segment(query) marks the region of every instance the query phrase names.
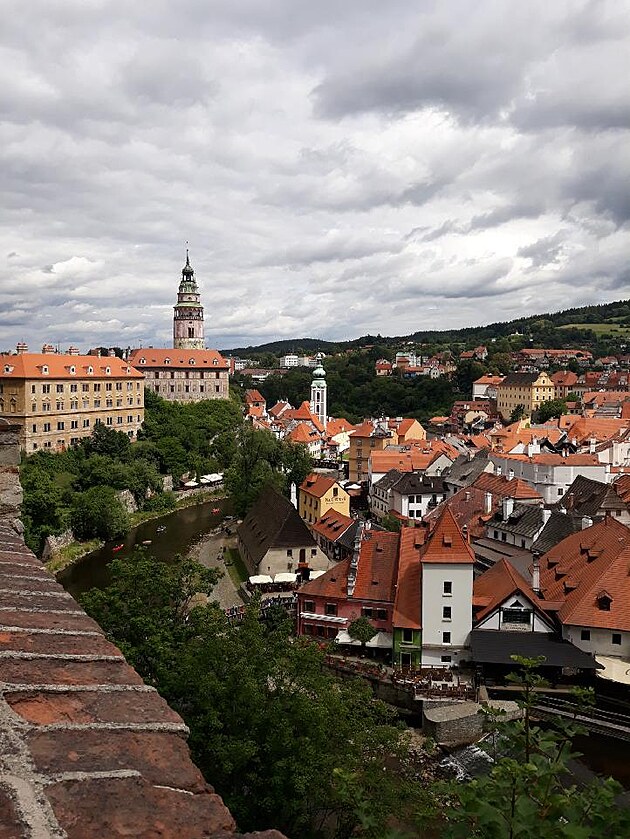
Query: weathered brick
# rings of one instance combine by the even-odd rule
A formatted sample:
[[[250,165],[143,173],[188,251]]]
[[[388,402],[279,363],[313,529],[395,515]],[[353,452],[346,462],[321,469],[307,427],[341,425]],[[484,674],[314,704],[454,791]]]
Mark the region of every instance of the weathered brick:
[[[48,786],[46,792],[58,821],[66,831],[69,839],[83,839],[89,837],[152,839],[205,839],[234,831],[234,820],[218,795],[209,792],[195,795],[164,789],[157,789],[142,778],[128,778],[62,782]]]
[[[11,609],[4,609],[0,606],[0,626],[14,626],[26,628],[61,629],[73,631],[93,631],[102,632],[97,623],[90,618],[83,612],[72,614],[67,613],[59,614],[48,612],[30,612]]]
[[[24,825],[17,815],[12,799],[6,791],[0,787],[0,839],[15,839],[24,835],[25,831]]]
[[[0,590],[5,591],[26,591],[30,593],[64,593],[64,588],[51,577],[46,577],[43,579],[39,579],[31,577],[26,579],[23,577],[4,573],[0,567]]]
[[[0,630],[0,651],[6,650],[57,655],[61,654],[104,655],[110,656],[121,655],[120,651],[102,636],[51,634],[43,632],[33,633],[26,631],[15,632],[8,630]]]
[[[33,731],[28,738],[28,744],[37,770],[55,778],[59,773],[128,770],[137,770],[151,783],[199,793],[209,789],[201,773],[191,761],[188,746],[178,734],[157,732],[132,732],[120,730],[108,731],[105,737],[103,731],[86,730]]]
[[[13,591],[2,593],[0,599],[1,604],[3,608],[28,609],[76,611],[78,607],[77,603],[71,598],[66,596],[62,593],[45,596],[41,594],[22,594]]]
[[[35,693],[19,692],[6,694],[5,699],[14,711],[28,721],[36,724],[69,723],[87,724],[94,723],[182,723],[181,719],[156,692],[133,692],[129,691],[108,693],[90,692],[52,693]]]
[[[142,678],[122,659],[115,661],[88,661],[84,662],[48,659],[36,659],[24,660],[7,658],[2,660],[0,668],[0,681],[10,684],[57,685],[137,685],[142,684]]]

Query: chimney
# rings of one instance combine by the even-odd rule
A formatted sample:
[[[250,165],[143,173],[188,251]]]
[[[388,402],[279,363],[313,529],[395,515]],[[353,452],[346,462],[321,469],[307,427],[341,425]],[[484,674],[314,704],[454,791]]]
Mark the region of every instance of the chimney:
[[[510,497],[507,497],[503,499],[502,509],[503,507],[503,518],[506,522],[512,514],[514,510],[514,498]]]
[[[348,572],[347,587],[347,596],[352,597],[354,590],[357,576],[361,544],[364,524],[363,522],[359,522],[355,536],[352,555]]]
[[[502,467],[498,464],[496,464],[495,469],[495,474],[498,476],[502,476]]]
[[[543,508],[542,513],[543,528],[546,525],[550,518],[551,514],[551,510],[547,508]]]
[[[53,354],[55,353],[55,349],[54,345],[47,343],[42,346],[42,354]]]
[[[540,581],[540,555],[538,552],[534,552],[533,556],[532,577],[532,588],[535,594],[540,597],[541,596]]]
[[[79,355],[79,350],[76,346],[72,345],[68,348],[67,354],[75,356]]]
[[[114,349],[112,348],[110,348],[108,352],[108,356],[111,357],[116,357],[116,354]]]
[[[295,482],[292,481],[290,489],[290,499],[291,503],[297,511],[298,507],[297,490]]]
[[[492,509],[492,494],[486,491],[484,499],[484,514],[489,515]]]
[[[593,526],[593,520],[592,518],[587,516],[583,516],[581,519],[581,526],[582,530],[589,528]]]
[[[24,341],[23,343],[22,341],[17,343],[16,348],[16,354],[20,355],[24,354],[28,352],[28,346]]]
[[[591,454],[595,454],[596,444],[596,439],[594,438],[590,438],[589,443],[589,453]]]
[[[512,469],[510,469],[508,473],[508,480],[510,481],[514,480],[515,474],[514,470]]]

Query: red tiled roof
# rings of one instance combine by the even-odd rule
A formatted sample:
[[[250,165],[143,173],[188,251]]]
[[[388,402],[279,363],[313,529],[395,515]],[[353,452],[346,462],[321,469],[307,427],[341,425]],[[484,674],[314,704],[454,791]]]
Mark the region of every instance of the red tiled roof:
[[[397,578],[399,534],[382,531],[367,531],[362,542],[356,581],[353,595],[353,599],[394,602],[395,586]]]
[[[444,509],[448,508],[460,528],[467,527],[469,537],[482,537],[485,533],[486,522],[496,511],[500,505],[500,500],[498,496],[492,495],[490,504],[491,508],[489,513],[485,513],[486,492],[477,488],[473,485],[459,490],[452,496],[441,503],[427,514],[424,519],[430,526],[438,520]]]
[[[305,444],[313,442],[321,438],[318,431],[310,427],[305,422],[300,422],[289,434],[287,438],[293,442]]]
[[[544,602],[539,599],[533,591],[530,585],[514,567],[514,566],[505,559],[500,559],[488,570],[475,579],[473,587],[473,596],[483,608],[475,617],[475,622],[479,622],[495,609],[511,595],[520,591],[528,600],[542,612],[544,612]]]
[[[311,580],[300,587],[299,594],[309,596],[319,596],[332,599],[338,599],[343,600],[347,599],[347,581],[350,562],[349,558],[338,563],[323,574],[315,579]]]
[[[443,511],[428,539],[426,546],[422,554],[422,563],[437,563],[462,564],[474,563],[475,557],[470,545],[463,535],[448,505]]]
[[[0,379],[75,379],[89,376],[95,378],[132,378],[139,379],[145,377],[132,364],[117,357],[107,356],[75,355],[51,353],[25,353],[14,355],[0,355]],[[48,368],[48,373],[42,373],[43,368]],[[88,374],[88,368],[94,372]],[[70,372],[73,367],[76,373]],[[108,368],[110,373],[105,373]]]
[[[255,389],[247,389],[245,392],[245,402],[249,404],[255,402],[265,402],[265,399],[259,391]]]
[[[331,418],[327,420],[326,431],[329,437],[333,437],[341,433],[354,431],[355,426],[350,423],[345,418]]]
[[[352,525],[355,520],[340,513],[329,511],[311,526],[312,531],[321,535],[329,541],[333,542],[340,538]]]
[[[539,493],[529,484],[525,481],[519,478],[510,479],[507,477],[484,472],[479,475],[472,485],[472,486],[485,492],[489,492],[493,495],[501,498],[508,497],[516,500],[531,499],[542,499]]]
[[[306,478],[300,487],[300,491],[304,492],[316,497],[321,497],[327,493],[331,488],[337,484],[337,479],[315,473],[311,473]]]
[[[541,558],[541,587],[545,600],[559,600],[564,601],[558,613],[559,619],[565,624],[596,627],[625,631],[630,631],[630,529],[608,515],[603,521],[566,538]],[[602,593],[606,593],[611,597],[610,610],[599,609],[598,598]]]
[[[479,378],[472,383],[475,385],[497,385],[502,382],[504,377],[502,376],[484,375]]]
[[[229,363],[215,350],[195,350],[167,348],[167,349],[142,348],[132,350],[129,357],[129,362],[139,369],[155,367],[184,368],[197,367],[219,369],[229,369]]]
[[[420,558],[420,549],[424,540],[424,531],[417,528],[402,528],[400,535],[400,544],[398,574],[393,616],[393,623],[394,627],[417,629],[421,628],[421,582],[422,568]]]

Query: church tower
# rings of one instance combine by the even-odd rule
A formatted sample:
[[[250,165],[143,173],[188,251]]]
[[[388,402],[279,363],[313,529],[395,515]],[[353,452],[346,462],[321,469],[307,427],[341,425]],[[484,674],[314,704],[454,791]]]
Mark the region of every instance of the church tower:
[[[325,378],[326,374],[322,364],[324,355],[321,352],[316,355],[317,366],[313,372],[313,379],[311,385],[311,393],[310,408],[311,412],[317,416],[325,430],[327,422],[327,384]]]
[[[174,307],[173,334],[173,348],[178,349],[204,349],[204,318],[203,307],[200,302],[200,296],[194,273],[189,261],[188,248],[186,254],[186,263],[182,271],[182,278],[179,286],[177,303]]]

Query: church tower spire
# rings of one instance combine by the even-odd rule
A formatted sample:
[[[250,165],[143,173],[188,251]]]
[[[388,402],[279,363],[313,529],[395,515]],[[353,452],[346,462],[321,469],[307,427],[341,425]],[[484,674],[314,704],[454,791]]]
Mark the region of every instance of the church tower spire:
[[[311,393],[310,408],[311,412],[317,416],[325,430],[327,423],[327,391],[326,374],[323,365],[323,354],[319,352],[316,356],[317,365],[313,373],[313,377],[311,385]]]
[[[173,334],[173,345],[175,349],[204,349],[204,311],[200,301],[200,294],[195,278],[194,271],[190,264],[188,248],[186,254],[186,263],[182,271],[182,277],[178,291],[177,303],[174,307]]]

